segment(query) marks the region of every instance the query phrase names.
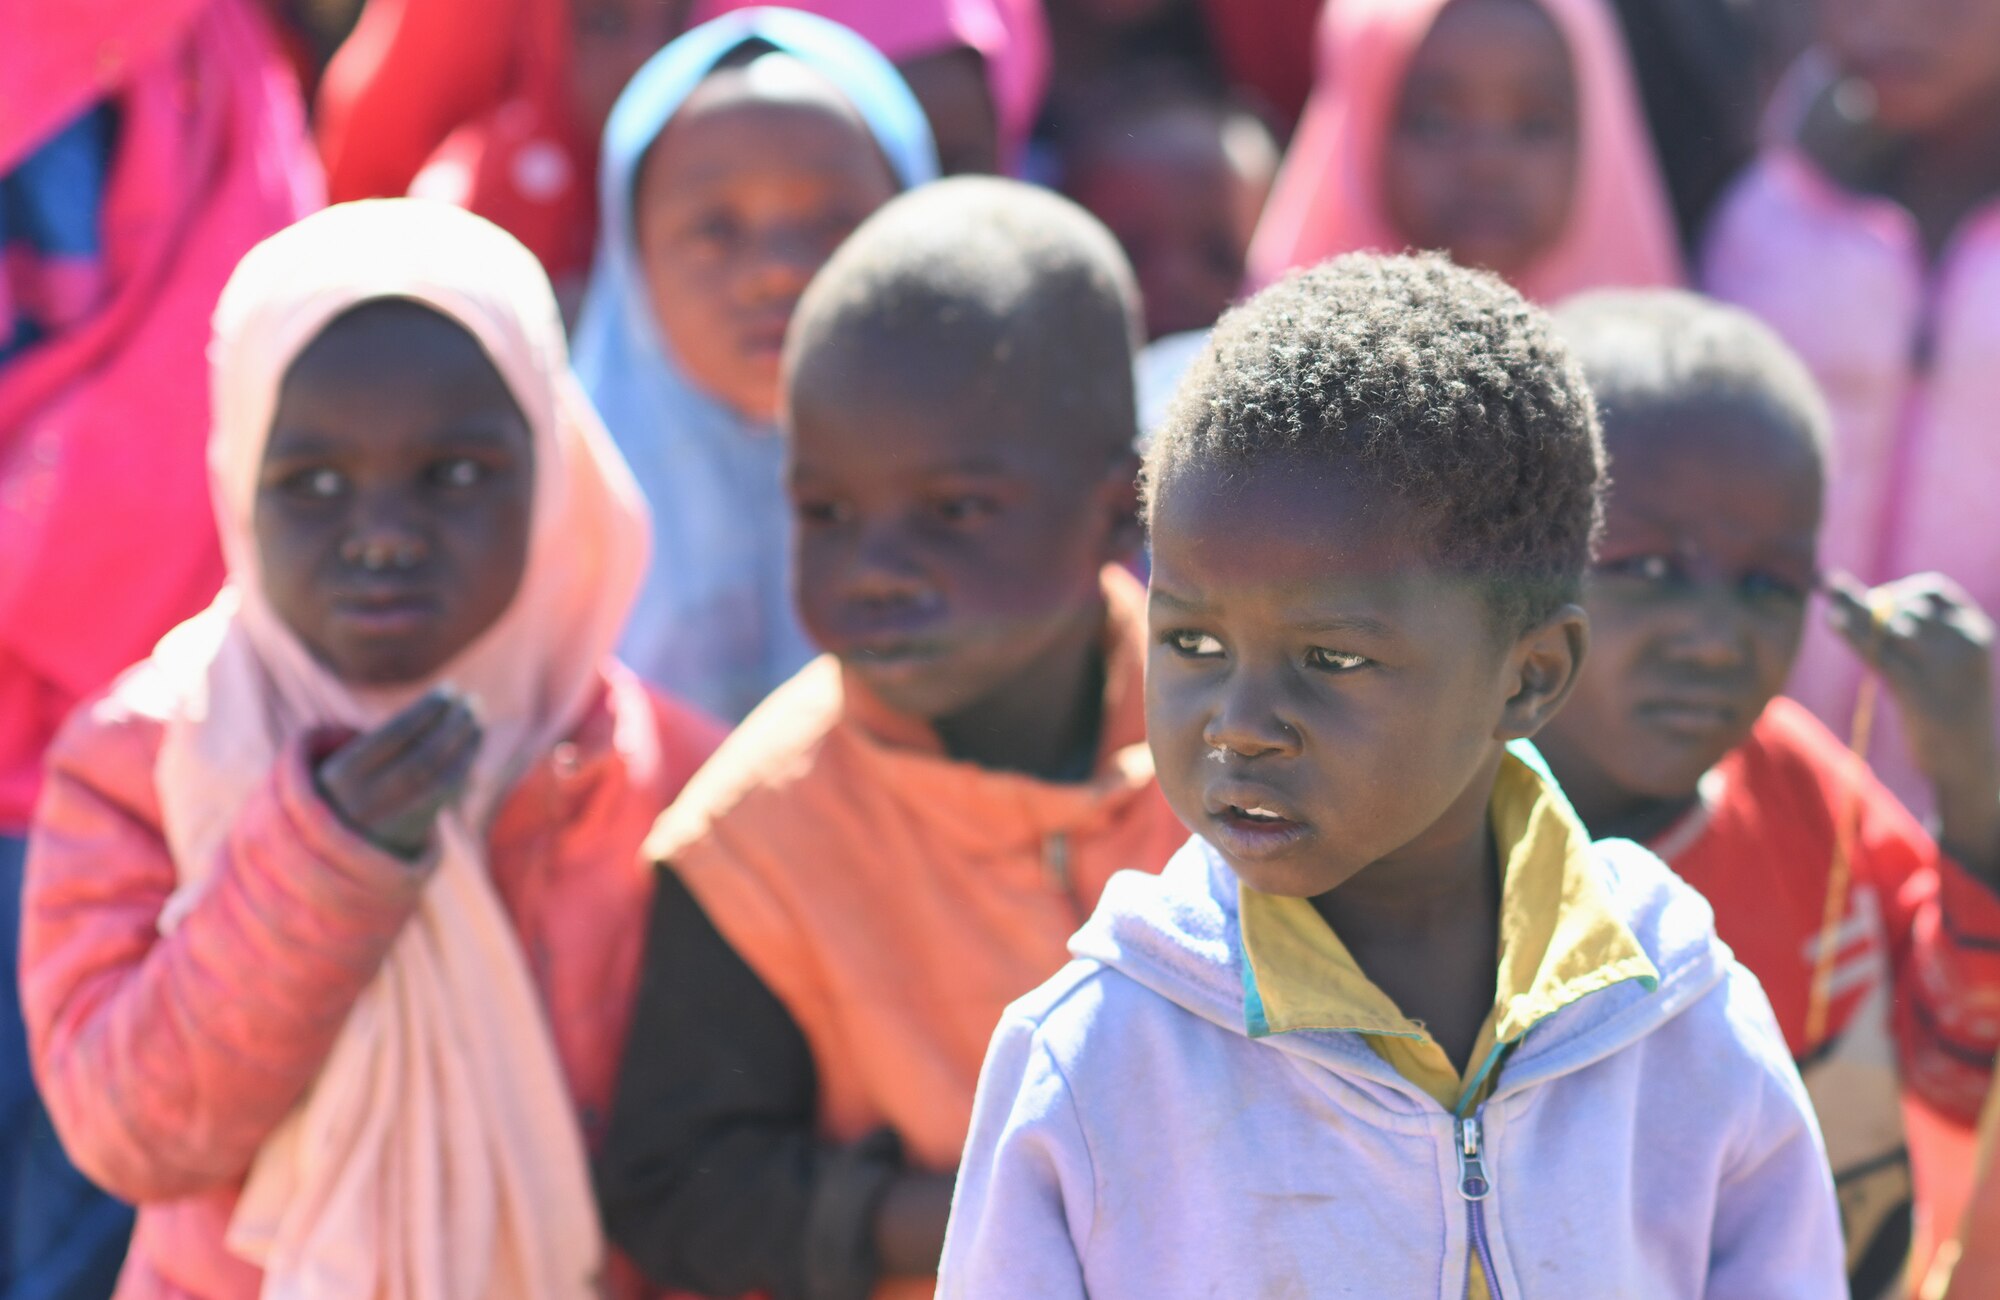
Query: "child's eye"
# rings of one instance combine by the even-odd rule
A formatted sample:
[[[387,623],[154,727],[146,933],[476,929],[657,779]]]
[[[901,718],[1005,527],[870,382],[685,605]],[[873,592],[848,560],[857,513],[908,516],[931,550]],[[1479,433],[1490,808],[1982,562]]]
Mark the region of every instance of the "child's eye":
[[[1224,651],[1218,639],[1209,634],[1187,630],[1169,631],[1162,639],[1163,643],[1182,656],[1189,658],[1211,658],[1220,656]]]
[[[435,482],[441,486],[454,489],[469,489],[485,481],[489,474],[487,467],[470,458],[458,457],[438,462],[432,469],[432,476]]]
[[[1371,662],[1365,656],[1318,647],[1314,647],[1307,651],[1307,663],[1314,668],[1331,672],[1349,672],[1365,666]]]
[[[1777,575],[1766,573],[1752,573],[1744,577],[1739,584],[1739,590],[1746,599],[1760,603],[1792,603],[1805,601],[1807,590],[1800,584]]]
[[[1646,583],[1663,585],[1679,580],[1679,568],[1671,557],[1659,554],[1629,557],[1600,564],[1598,571],[1603,575],[1635,580]]]
[[[794,504],[795,515],[802,524],[819,527],[833,526],[844,522],[850,517],[850,511],[843,504],[834,501],[807,499],[798,499]]]
[[[703,215],[690,224],[689,233],[695,244],[710,249],[726,249],[736,242],[740,233],[739,223],[727,213],[712,212]]]
[[[937,514],[948,523],[965,523],[988,517],[998,512],[999,504],[993,498],[971,494],[941,498],[936,505]]]
[[[326,467],[312,467],[295,471],[285,477],[281,484],[281,489],[290,495],[316,500],[330,500],[340,495],[346,488],[346,479],[339,471]]]

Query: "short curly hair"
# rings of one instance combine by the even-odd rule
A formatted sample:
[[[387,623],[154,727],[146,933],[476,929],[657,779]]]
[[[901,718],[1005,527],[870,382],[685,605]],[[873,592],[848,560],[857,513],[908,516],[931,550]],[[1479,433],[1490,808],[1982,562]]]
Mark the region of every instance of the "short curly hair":
[[[1502,622],[1521,631],[1577,598],[1601,526],[1605,459],[1597,413],[1584,375],[1543,313],[1495,276],[1455,266],[1443,257],[1352,254],[1291,275],[1225,315],[1179,388],[1145,465],[1146,512],[1150,523],[1160,493],[1188,469],[1252,466],[1301,457],[1320,461],[1396,496],[1414,512],[1439,565],[1485,583]]]

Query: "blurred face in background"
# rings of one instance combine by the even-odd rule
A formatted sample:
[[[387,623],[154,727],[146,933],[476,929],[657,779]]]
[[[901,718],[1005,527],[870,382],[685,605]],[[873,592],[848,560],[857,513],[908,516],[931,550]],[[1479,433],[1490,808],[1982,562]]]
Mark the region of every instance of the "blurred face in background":
[[[778,408],[780,352],[789,321],[806,284],[855,226],[898,191],[893,173],[860,115],[826,79],[791,57],[769,53],[743,66],[719,71],[702,83],[668,123],[642,163],[635,191],[637,243],[656,320],[690,382],[751,420],[773,421]]]
[[[1170,106],[1105,131],[1104,138],[1085,148],[1066,187],[1069,194],[1105,223],[1119,239],[1131,261],[1141,290],[1149,339],[1209,327],[1241,291],[1249,241],[1275,175],[1279,154],[1267,130],[1253,116],[1198,104]]]
[[[1445,8],[1411,60],[1384,155],[1384,185],[1389,218],[1413,248],[1445,250],[1456,262],[1510,277],[1518,275],[1559,239],[1572,204],[1579,151],[1578,87],[1568,49],[1552,19],[1531,0],[1456,0]]]
[[[601,135],[617,97],[650,56],[681,34],[692,0],[571,0],[571,108],[580,138],[595,142]]]
[[[909,59],[897,67],[923,108],[937,144],[941,172],[946,175],[973,173],[992,174],[999,171],[999,132],[997,111],[981,54],[969,48],[959,47]]]
[[[2000,0],[1819,0],[1821,40],[1843,72],[1863,83],[1872,94],[1875,121],[1893,133],[1922,135],[1977,115],[1991,131],[2000,126],[2000,61]]]

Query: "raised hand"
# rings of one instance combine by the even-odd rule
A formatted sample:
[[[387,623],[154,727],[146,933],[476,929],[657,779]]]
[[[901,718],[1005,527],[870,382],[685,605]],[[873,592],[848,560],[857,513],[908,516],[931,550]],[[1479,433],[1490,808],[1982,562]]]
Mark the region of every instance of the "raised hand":
[[[482,740],[482,730],[466,698],[449,688],[441,687],[430,692],[377,729],[352,738],[320,763],[316,775],[321,794],[345,823],[379,847],[413,862],[428,849],[438,812],[462,792]]]
[[[1989,865],[2000,872],[2000,739],[1995,735],[1992,656],[1995,624],[1957,584],[1941,574],[1923,573],[1868,590],[1842,574],[1828,580],[1834,626],[1877,672],[1897,702],[1916,764],[1937,789],[1941,840],[1971,866]]]

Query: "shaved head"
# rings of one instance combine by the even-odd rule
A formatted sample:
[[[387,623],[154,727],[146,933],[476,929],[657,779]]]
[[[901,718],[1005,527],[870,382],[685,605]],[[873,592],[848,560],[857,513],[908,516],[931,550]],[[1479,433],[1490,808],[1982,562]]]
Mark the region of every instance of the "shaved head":
[[[794,403],[859,383],[890,385],[910,403],[933,405],[1005,430],[1052,435],[1117,454],[1129,448],[1137,431],[1131,364],[1139,336],[1137,295],[1130,267],[1111,232],[1077,205],[1033,186],[998,178],[966,177],[936,183],[900,196],[865,221],[817,275],[799,305],[788,336],[785,366],[788,398]]]

